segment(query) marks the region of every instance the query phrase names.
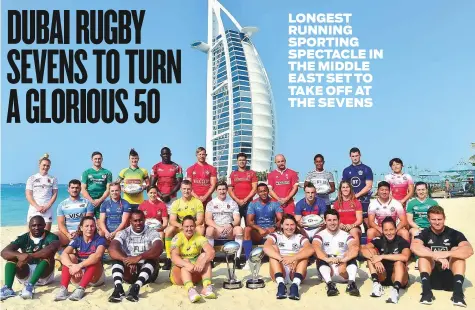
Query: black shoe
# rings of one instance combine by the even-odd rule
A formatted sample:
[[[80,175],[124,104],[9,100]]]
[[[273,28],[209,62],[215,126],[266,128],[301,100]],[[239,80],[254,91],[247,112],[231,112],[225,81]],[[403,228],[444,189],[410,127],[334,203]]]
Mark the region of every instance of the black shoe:
[[[139,299],[138,294],[139,296],[140,286],[137,284],[132,284],[130,287],[129,291],[127,295],[126,299],[132,302],[138,302]]]
[[[339,295],[339,292],[337,288],[336,287],[335,283],[331,282],[328,282],[327,285],[327,296],[335,296]]]
[[[293,300],[300,300],[299,289],[298,285],[294,283],[292,284],[291,285],[289,291],[290,291],[288,297]]]
[[[172,265],[171,259],[167,258],[164,264],[161,269],[165,270],[169,270],[171,269],[171,265]]]
[[[452,301],[454,306],[467,307],[467,304],[465,302],[463,293],[462,295],[457,294],[453,294],[451,298],[451,302]]]
[[[360,297],[360,293],[357,287],[355,282],[354,281],[350,281],[350,282],[347,286],[346,291],[349,295],[353,296]]]
[[[434,295],[433,294],[431,290],[429,293],[423,293],[421,294],[422,296],[420,300],[421,305],[422,304],[431,305],[435,299]]]
[[[240,270],[242,269],[244,265],[243,261],[239,258],[237,258],[236,261],[236,269]]]
[[[276,295],[277,299],[283,299],[287,298],[287,289],[284,283],[283,284],[282,282],[278,284],[278,290]]]
[[[114,290],[112,294],[109,298],[108,301],[112,303],[116,303],[121,302],[125,295],[122,284],[116,284]]]

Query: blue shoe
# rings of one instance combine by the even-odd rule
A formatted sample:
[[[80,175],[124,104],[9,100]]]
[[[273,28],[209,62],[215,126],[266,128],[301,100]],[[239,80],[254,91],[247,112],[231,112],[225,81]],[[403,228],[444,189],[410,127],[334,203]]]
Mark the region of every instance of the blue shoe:
[[[8,298],[16,296],[14,291],[10,288],[8,288],[5,284],[0,290],[0,300],[4,300]]]
[[[287,289],[284,283],[279,283],[278,288],[277,294],[276,295],[277,299],[283,299],[287,298]]]
[[[300,300],[299,289],[298,285],[294,283],[291,285],[289,290],[290,292],[288,297],[293,300]]]
[[[32,299],[33,297],[34,290],[34,286],[32,284],[28,283],[27,283],[20,294],[20,298],[21,297],[24,299]]]

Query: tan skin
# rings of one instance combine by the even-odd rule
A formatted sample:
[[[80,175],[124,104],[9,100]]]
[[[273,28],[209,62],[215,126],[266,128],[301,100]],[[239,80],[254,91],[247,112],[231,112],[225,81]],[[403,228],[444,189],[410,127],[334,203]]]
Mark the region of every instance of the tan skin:
[[[106,225],[106,213],[101,211],[100,216],[98,223],[99,225],[99,234],[104,237],[109,242],[115,238],[116,234],[127,227],[129,222],[130,212],[123,212],[121,223],[114,232],[109,232]],[[118,183],[110,188],[110,198],[115,202],[119,201],[121,193],[121,188]]]
[[[409,184],[406,196],[401,200],[400,201],[403,205],[410,199],[413,197],[414,193],[414,184]],[[393,162],[391,168],[394,173],[394,174],[401,175],[402,175],[402,171],[403,165],[399,163]]]
[[[97,199],[93,199],[89,194],[87,190],[87,184],[82,183],[81,188],[81,195],[86,199],[95,207],[96,207],[100,206],[105,199],[109,196],[110,184],[106,184],[106,189],[102,196],[101,197]],[[94,155],[91,160],[93,164],[92,168],[97,171],[99,171],[102,167],[103,158],[102,156],[98,154],[99,155]]]
[[[217,177],[213,176],[211,177],[210,178],[210,186],[207,192],[202,196],[200,196],[193,191],[192,193],[193,197],[197,198],[198,199],[203,203],[211,196],[216,187],[217,181]],[[196,156],[197,160],[198,165],[204,165],[206,162],[206,157],[207,155],[205,149],[201,151],[197,152]]]
[[[149,198],[149,202],[153,203],[154,204],[159,203],[158,197],[159,197],[157,189],[153,188],[150,188],[147,194]],[[165,237],[165,233],[164,232],[168,225],[169,219],[168,217],[162,216],[162,227],[157,229],[158,233],[159,232],[162,239]],[[140,210],[140,205],[139,208]]]
[[[340,222],[340,229],[341,229],[349,233],[357,240],[360,240],[361,234],[360,226],[363,222],[363,212],[361,211],[356,211],[356,220],[354,223],[350,224],[341,224]],[[350,199],[351,188],[349,184],[345,182],[341,186],[341,195],[343,199],[343,201],[349,201]]]
[[[252,188],[248,195],[243,199],[239,199],[235,194],[234,192],[234,188],[230,186],[228,189],[228,193],[230,196],[240,207],[244,205],[252,200],[257,191],[257,182],[252,182]],[[241,156],[237,158],[238,171],[242,172],[246,171],[247,161],[246,157],[242,156]]]
[[[285,197],[280,197],[275,193],[273,189],[269,189],[269,195],[273,198],[277,200],[281,205],[285,205],[288,201],[294,197],[298,190],[298,184],[295,184],[289,194]],[[277,167],[278,170],[282,172],[286,169],[286,160],[284,156],[280,154],[275,157],[275,163]]]
[[[213,219],[213,212],[206,211],[205,215],[205,219],[207,227],[206,230],[206,236],[212,236],[213,238],[217,238],[221,236],[225,236],[228,238],[234,238],[237,236],[243,236],[243,230],[240,224],[241,219],[240,218],[240,214],[233,214],[233,223],[222,226],[217,225]],[[227,196],[227,187],[224,185],[219,185],[217,188],[218,199],[222,201],[226,200]]]
[[[320,157],[317,157],[314,161],[316,171],[320,172],[324,170],[324,165],[325,161]],[[334,192],[335,192],[336,188],[335,187],[335,183],[333,182],[329,182],[330,188],[329,192],[326,194],[330,194]],[[310,182],[306,181],[304,183],[304,188]]]

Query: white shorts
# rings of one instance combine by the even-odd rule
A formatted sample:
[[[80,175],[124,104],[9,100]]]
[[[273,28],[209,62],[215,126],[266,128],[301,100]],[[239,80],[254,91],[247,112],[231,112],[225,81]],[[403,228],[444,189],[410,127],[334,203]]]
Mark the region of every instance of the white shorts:
[[[30,206],[28,210],[27,217],[27,223],[29,223],[29,222],[33,216],[37,216],[38,215],[43,217],[46,223],[52,223],[53,219],[52,212],[52,208],[49,208],[45,213],[41,213],[34,208]]]
[[[173,198],[172,197],[168,203],[166,203],[166,204],[168,216],[170,217],[170,214],[172,203],[177,200],[177,197]]]
[[[24,285],[25,284],[29,282],[37,266],[36,264],[29,264],[29,275],[24,279],[17,279],[19,283]],[[50,275],[45,278],[40,278],[35,285],[42,286],[46,285],[50,283],[54,280],[54,270],[53,270]]]

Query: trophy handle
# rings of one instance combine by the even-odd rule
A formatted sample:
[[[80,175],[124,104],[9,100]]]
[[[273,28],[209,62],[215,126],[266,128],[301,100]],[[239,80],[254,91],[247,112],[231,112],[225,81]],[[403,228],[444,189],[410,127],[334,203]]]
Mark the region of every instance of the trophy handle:
[[[227,266],[228,276],[231,281],[234,278],[231,276],[231,272],[229,264],[229,259],[227,254],[225,255]]]

